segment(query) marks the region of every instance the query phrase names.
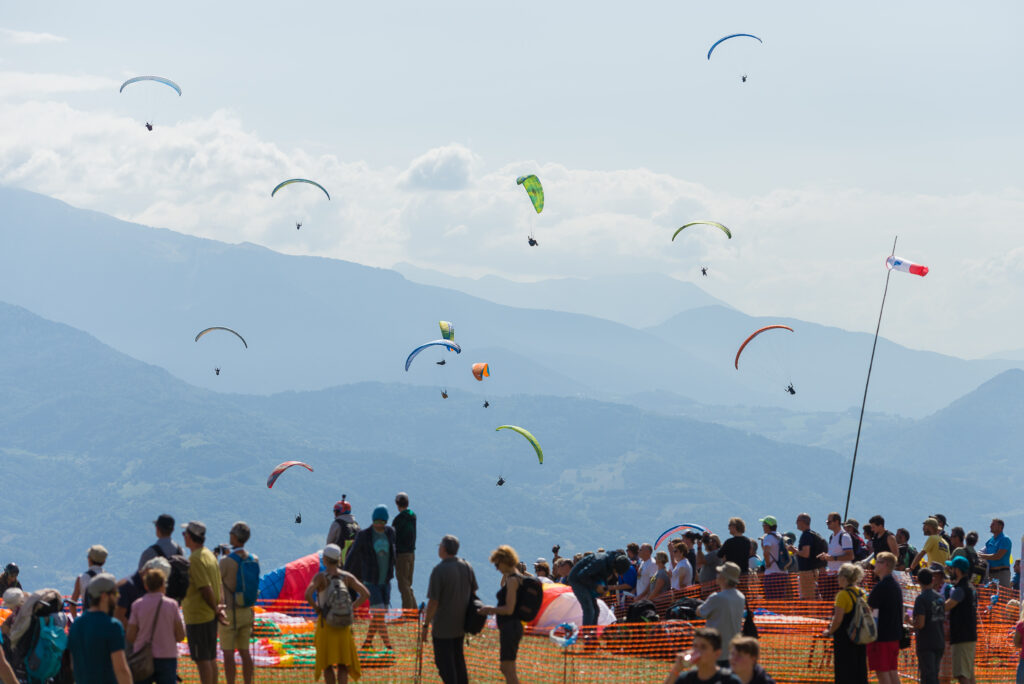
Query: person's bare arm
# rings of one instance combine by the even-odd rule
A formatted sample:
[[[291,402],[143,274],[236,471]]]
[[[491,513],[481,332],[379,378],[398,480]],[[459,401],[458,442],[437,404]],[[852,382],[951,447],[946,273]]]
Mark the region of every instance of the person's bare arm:
[[[111,653],[113,664],[114,673],[118,684],[133,684],[133,678],[129,668],[124,649]]]
[[[428,601],[425,613],[421,637],[422,641],[426,641],[428,634],[430,625],[438,608],[438,600],[431,598]]]
[[[12,668],[4,655],[2,650],[0,650],[0,681],[4,684],[19,684],[18,680]]]
[[[913,624],[914,628],[918,630],[923,629],[925,622],[925,617],[923,614],[913,615]]]
[[[186,636],[185,628],[180,615],[179,613],[174,623],[174,631],[175,641],[179,643],[184,641]]]
[[[126,629],[126,633],[125,638],[128,643],[134,643],[136,638],[138,634],[139,629],[137,624],[129,624]]]
[[[831,622],[826,632],[829,635],[835,633],[840,627],[842,623],[844,615],[844,611],[840,606],[835,605]]]
[[[345,571],[344,576],[344,580],[348,588],[356,590],[359,595],[352,605],[353,610],[357,608],[364,603],[369,601],[370,595],[366,586],[353,575]]]
[[[888,540],[888,547],[890,552],[895,556],[899,557],[898,549],[898,545],[894,535],[889,535]]]
[[[214,610],[216,619],[222,624],[229,624],[222,605],[217,604],[211,585],[198,588],[201,596],[210,608]]]

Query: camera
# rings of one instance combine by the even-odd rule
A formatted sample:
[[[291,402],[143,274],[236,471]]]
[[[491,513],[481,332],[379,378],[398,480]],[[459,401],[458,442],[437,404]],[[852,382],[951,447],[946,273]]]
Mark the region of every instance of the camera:
[[[231,548],[229,544],[220,544],[213,549],[214,556],[227,556],[231,554]]]

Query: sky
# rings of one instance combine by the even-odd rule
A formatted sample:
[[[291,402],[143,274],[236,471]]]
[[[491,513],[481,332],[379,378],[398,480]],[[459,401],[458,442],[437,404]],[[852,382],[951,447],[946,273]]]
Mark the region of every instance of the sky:
[[[131,3],[9,3],[0,17],[0,182],[137,222],[231,242],[251,241],[287,253],[331,256],[385,268],[402,261],[463,276],[499,275],[516,279],[658,272],[689,280],[749,314],[791,316],[850,329],[873,331],[885,277],[883,262],[898,234],[897,254],[930,266],[928,278],[893,277],[882,334],[906,346],[971,357],[1023,347],[1024,248],[1018,236],[1024,205],[1021,83],[1024,47],[1015,34],[1024,19],[1022,3],[870,2],[841,5],[810,2],[675,2],[629,6],[607,2],[558,2],[542,7],[481,2],[303,3],[182,3],[161,11]],[[536,216],[515,177],[536,172],[545,184],[546,208]],[[121,81],[139,74],[166,75],[182,85],[183,96],[156,84],[137,84],[118,94]],[[315,178],[331,191],[330,201],[309,187],[292,186],[271,199],[270,188],[293,175]],[[704,218],[730,226],[735,238],[697,228],[670,242],[675,227]],[[733,39],[705,58],[715,39],[736,32],[757,33],[765,42]],[[524,238],[533,229],[541,245],[531,250]]]

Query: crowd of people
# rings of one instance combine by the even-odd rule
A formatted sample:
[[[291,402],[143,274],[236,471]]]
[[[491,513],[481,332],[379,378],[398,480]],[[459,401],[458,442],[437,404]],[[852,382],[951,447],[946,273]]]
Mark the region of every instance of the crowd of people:
[[[513,548],[502,544],[489,557],[501,580],[493,606],[478,600],[475,569],[459,555],[459,539],[447,534],[437,545],[438,562],[431,571],[420,639],[431,640],[436,668],[445,684],[469,682],[463,646],[472,611],[481,618],[495,616],[499,637],[499,669],[506,682],[518,684],[516,661],[524,631],[520,605],[530,583],[564,583],[580,603],[583,626],[597,625],[600,600],[626,611],[628,621],[694,583],[718,587],[692,608],[706,624],[696,631],[691,649],[677,657],[664,681],[685,684],[709,682],[766,684],[774,681],[759,664],[760,649],[749,603],[741,588],[753,572],[759,574],[765,600],[828,601],[834,610],[821,636],[832,637],[836,683],[865,684],[872,671],[880,684],[899,684],[897,657],[913,632],[921,683],[938,683],[944,666],[959,684],[973,684],[978,626],[977,585],[986,582],[1019,588],[1019,564],[1012,565],[1012,546],[1001,519],[992,519],[989,540],[978,549],[979,534],[948,525],[941,513],[922,522],[925,543],[916,550],[906,529],[890,532],[882,515],[873,516],[866,526],[832,512],[826,517],[827,537],[814,532],[810,515],[800,514],[794,521],[797,533],[781,534],[775,516],[760,518],[762,536],[750,539],[744,519],[731,518],[726,540],[709,531],[688,531],[668,541],[668,551],[657,551],[647,543],[562,557],[554,545],[551,560],[536,558],[532,574]],[[239,680],[251,684],[255,673],[250,648],[260,572],[258,557],[246,548],[252,533],[246,522],[237,522],[228,530],[229,545],[208,549],[206,525],[192,520],[179,528],[184,548],[175,541],[176,522],[166,513],[154,520],[155,541],[141,552],[134,574],[119,581],[106,570],[108,551],[97,543],[86,550],[85,571],[75,579],[68,602],[52,589],[26,593],[20,585],[18,565],[10,562],[0,574],[4,608],[12,612],[0,627],[0,682],[24,681],[27,624],[38,615],[67,630],[67,649],[77,682],[177,682],[178,644],[186,639],[202,684],[218,681],[217,646],[224,652],[224,678],[231,684]],[[360,652],[393,648],[385,616],[391,605],[391,582],[397,580],[402,608],[417,608],[412,586],[415,565],[416,517],[404,492],[394,497],[398,513],[390,523],[388,506],[375,506],[370,527],[360,528],[346,497],[336,503],[322,556],[323,569],[311,579],[304,596],[316,613],[314,677],[332,684],[360,678]],[[371,616],[362,645],[357,650],[352,625],[355,612],[365,604]],[[910,571],[919,591],[906,611],[903,587],[894,579],[896,571]],[[583,633],[583,650],[598,648],[593,632]],[[1021,647],[1024,620],[1015,629],[1014,646]],[[869,590],[861,585],[867,568],[875,581]],[[1024,683],[1024,660],[1016,680]]]

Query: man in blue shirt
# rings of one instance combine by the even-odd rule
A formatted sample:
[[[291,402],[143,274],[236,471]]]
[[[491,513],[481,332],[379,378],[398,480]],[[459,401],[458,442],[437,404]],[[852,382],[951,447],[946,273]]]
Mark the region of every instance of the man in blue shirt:
[[[997,518],[992,520],[990,530],[993,536],[985,543],[984,552],[977,553],[980,558],[988,562],[990,578],[998,580],[1001,587],[1009,587],[1011,583],[1010,561],[1012,546],[1011,540],[1003,534],[1004,524],[1003,520]]]
[[[89,608],[71,626],[68,639],[68,648],[72,657],[75,681],[79,684],[133,684],[125,653],[125,635],[121,623],[112,617],[117,602],[118,594],[115,577],[108,573],[99,573],[90,580],[87,590],[90,599]]]

